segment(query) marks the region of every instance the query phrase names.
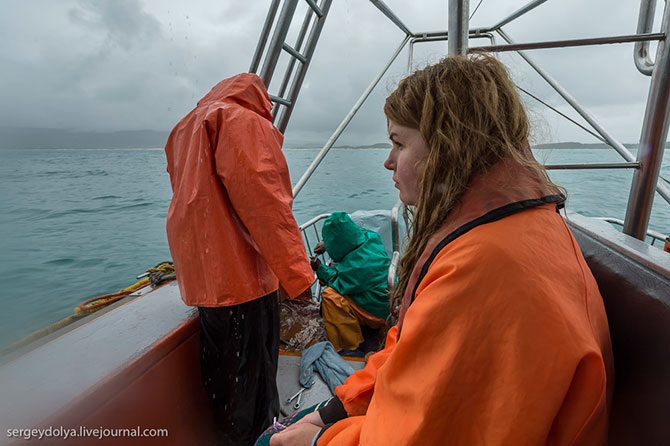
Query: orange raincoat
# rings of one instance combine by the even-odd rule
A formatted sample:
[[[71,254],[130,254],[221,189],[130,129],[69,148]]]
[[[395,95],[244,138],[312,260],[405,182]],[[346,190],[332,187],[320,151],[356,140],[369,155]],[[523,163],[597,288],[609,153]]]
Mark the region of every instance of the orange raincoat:
[[[317,442],[318,446],[343,445],[605,445],[613,384],[612,352],[605,310],[598,288],[569,229],[556,210],[557,192],[542,186],[533,173],[503,162],[472,184],[444,227],[433,236],[414,270],[403,301],[399,325],[390,329],[384,350],[372,356],[365,368],[353,374],[335,393],[349,416],[326,429]]]
[[[291,210],[293,200],[288,168],[281,149],[283,136],[271,123],[272,104],[260,78],[253,74],[240,74],[217,84],[171,132],[165,148],[173,195],[167,218],[167,236],[176,271],[182,298],[187,305],[213,307],[236,305],[267,295],[277,289],[279,281],[289,296],[296,297],[314,281],[301,236]]]

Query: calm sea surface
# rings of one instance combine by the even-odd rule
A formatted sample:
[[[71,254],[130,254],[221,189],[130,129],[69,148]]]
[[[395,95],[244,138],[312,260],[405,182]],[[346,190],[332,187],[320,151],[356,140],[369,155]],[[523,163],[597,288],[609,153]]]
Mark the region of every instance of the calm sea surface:
[[[35,330],[68,316],[80,302],[94,296],[114,292],[135,282],[135,276],[159,262],[170,258],[165,232],[165,221],[171,193],[163,150],[147,149],[123,150],[0,150],[0,279],[0,348],[20,339]],[[295,201],[294,212],[299,224],[320,213],[338,210],[350,212],[359,209],[390,209],[397,200],[397,192],[382,164],[388,153],[386,149],[353,150],[339,149],[331,151]],[[568,209],[590,216],[609,216],[623,219],[632,176],[632,171],[609,170],[580,172],[556,171],[551,173],[552,179],[567,188],[569,193]],[[612,150],[539,150],[535,156],[544,163],[620,162],[621,158]],[[285,152],[295,184],[319,150],[287,149]],[[649,227],[666,234],[670,233],[670,207],[657,194]],[[670,160],[667,155],[660,173],[670,180]]]

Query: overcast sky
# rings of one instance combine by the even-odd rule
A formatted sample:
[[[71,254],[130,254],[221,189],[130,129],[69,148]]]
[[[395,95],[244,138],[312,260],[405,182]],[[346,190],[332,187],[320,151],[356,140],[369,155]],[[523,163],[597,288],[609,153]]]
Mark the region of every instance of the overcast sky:
[[[6,0],[0,20],[0,97],[0,126],[53,128],[80,131],[170,130],[214,84],[220,80],[248,70],[270,0],[80,0]],[[322,145],[402,41],[404,34],[366,0],[334,0],[288,130],[286,145]],[[583,48],[536,50],[530,55],[622,142],[638,142],[650,78],[638,73],[633,63],[633,43]],[[551,0],[504,28],[516,42],[632,34],[636,31],[639,0]],[[385,96],[407,72],[407,53],[405,49],[339,142],[356,146],[387,140],[382,106]],[[447,23],[447,1],[424,1],[385,0],[413,32],[445,30]],[[597,142],[592,136],[546,112],[529,99],[537,143],[564,141]],[[517,83],[572,116],[577,116],[517,55],[504,55],[500,57],[510,68]],[[527,3],[523,0],[484,0],[471,21],[471,27],[489,26]],[[416,45],[415,67],[436,61],[446,54],[446,42]],[[306,6],[300,1],[292,35],[296,35]],[[663,0],[657,6],[655,31],[659,29]],[[274,94],[282,77],[277,73],[269,91]],[[479,0],[470,0],[471,12]]]

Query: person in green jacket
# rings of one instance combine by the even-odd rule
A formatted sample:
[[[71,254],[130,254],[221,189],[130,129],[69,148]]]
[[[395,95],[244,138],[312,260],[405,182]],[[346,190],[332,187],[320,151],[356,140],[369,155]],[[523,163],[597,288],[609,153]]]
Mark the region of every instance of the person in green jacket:
[[[336,265],[332,267],[323,264],[315,256],[310,263],[324,287],[322,294],[322,314],[328,338],[338,352],[342,350],[355,350],[364,340],[362,325],[377,329],[383,328],[389,313],[389,295],[387,285],[387,278],[390,261],[380,237],[376,232],[362,228],[355,224],[346,212],[334,212],[325,220],[322,230],[323,240],[313,249],[316,254],[327,252]]]

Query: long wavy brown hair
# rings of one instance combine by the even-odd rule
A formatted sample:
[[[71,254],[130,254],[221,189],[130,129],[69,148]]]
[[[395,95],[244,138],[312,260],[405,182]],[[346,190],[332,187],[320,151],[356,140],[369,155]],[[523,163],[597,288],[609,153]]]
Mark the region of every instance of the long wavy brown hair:
[[[528,144],[530,127],[528,118],[519,94],[504,65],[492,56],[477,53],[466,56],[449,57],[412,74],[400,82],[399,86],[386,100],[384,111],[387,118],[402,126],[418,129],[426,142],[429,150],[416,207],[409,209],[411,227],[409,240],[404,254],[399,263],[398,282],[392,298],[391,313],[396,317],[412,271],[431,237],[444,223],[468,185],[472,180],[502,159],[511,159],[536,171],[548,184],[552,184],[543,167],[537,161],[522,154]]]

